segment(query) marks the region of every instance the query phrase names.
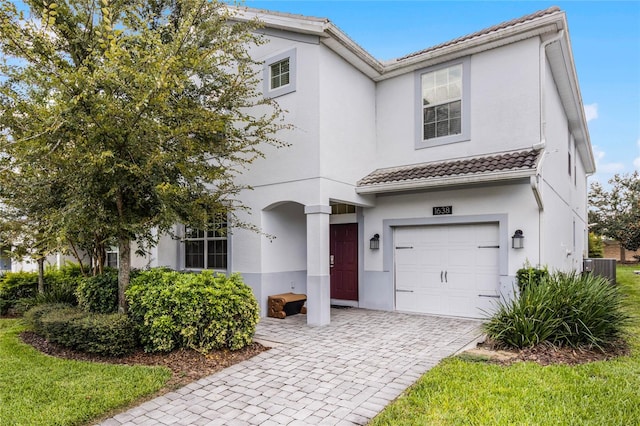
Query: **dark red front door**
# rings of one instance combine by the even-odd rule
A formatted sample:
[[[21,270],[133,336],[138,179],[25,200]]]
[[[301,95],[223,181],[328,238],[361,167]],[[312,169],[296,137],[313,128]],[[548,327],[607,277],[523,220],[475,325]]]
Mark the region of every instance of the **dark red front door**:
[[[358,301],[358,228],[357,224],[341,224],[339,225],[330,225],[330,263],[331,299],[351,300]]]

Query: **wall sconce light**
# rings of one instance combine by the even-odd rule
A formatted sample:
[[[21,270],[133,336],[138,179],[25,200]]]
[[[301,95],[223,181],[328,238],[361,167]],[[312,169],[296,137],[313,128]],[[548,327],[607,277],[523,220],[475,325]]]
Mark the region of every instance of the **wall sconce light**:
[[[513,236],[512,237],[512,248],[516,249],[520,249],[524,248],[524,240],[523,231],[521,230],[516,230]]]
[[[379,249],[379,238],[380,238],[379,234],[375,234],[370,240],[370,249],[374,250]]]

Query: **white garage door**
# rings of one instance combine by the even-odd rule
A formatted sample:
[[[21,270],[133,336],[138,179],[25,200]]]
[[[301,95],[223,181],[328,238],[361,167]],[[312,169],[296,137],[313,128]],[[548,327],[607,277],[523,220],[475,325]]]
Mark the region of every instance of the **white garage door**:
[[[396,309],[402,311],[480,318],[487,317],[486,312],[492,312],[498,296],[499,280],[499,241],[497,224],[475,224],[467,225],[397,227],[394,234],[395,261]]]

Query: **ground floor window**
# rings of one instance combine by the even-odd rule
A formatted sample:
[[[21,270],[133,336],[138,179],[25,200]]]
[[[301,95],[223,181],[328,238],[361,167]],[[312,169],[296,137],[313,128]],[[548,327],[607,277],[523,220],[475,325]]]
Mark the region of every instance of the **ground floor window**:
[[[216,269],[227,270],[228,257],[227,223],[225,218],[221,218],[213,222],[208,230],[204,230],[187,227],[185,227],[185,268],[204,269]]]
[[[11,259],[8,254],[9,250],[10,252],[10,247],[6,246],[0,246],[0,273],[4,272],[11,271]]]
[[[118,267],[119,256],[118,255],[118,249],[116,248],[112,248],[109,250],[107,250],[106,255],[106,266],[110,268],[114,268],[117,269]]]

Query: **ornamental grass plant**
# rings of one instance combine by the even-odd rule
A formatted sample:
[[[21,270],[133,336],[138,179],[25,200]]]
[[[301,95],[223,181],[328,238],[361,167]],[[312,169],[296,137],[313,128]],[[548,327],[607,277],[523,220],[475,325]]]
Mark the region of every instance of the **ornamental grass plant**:
[[[546,343],[558,346],[580,347],[581,346],[594,347],[604,350],[607,346],[623,337],[623,331],[630,318],[623,308],[624,299],[617,286],[610,284],[605,278],[589,274],[567,273],[556,272],[542,278],[538,284],[524,287],[517,298],[508,302],[500,302],[496,312],[484,327],[488,336],[497,343],[506,347],[524,348]]]

